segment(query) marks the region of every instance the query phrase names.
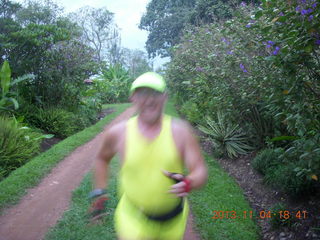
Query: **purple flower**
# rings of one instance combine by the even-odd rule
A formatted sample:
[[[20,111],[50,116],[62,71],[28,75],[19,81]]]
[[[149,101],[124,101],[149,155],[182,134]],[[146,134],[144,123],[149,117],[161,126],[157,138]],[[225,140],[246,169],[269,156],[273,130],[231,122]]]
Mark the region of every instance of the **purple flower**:
[[[313,15],[310,15],[308,19],[310,21],[312,21],[314,17]]]
[[[189,42],[193,42],[194,41],[190,39]]]
[[[273,55],[277,55],[279,53],[280,49],[280,47],[276,46],[274,52],[273,50]]]
[[[312,8],[316,8],[318,3],[317,2],[313,4],[312,3]]]
[[[301,7],[299,6],[297,6],[295,10],[298,12],[302,11],[301,10]]]
[[[245,2],[241,2],[240,6],[242,7],[246,7],[246,3]]]
[[[307,10],[303,9],[301,12],[302,15],[306,15],[308,12]]]
[[[267,48],[271,48],[271,45],[269,44],[266,45]]]
[[[240,68],[241,68],[243,72],[248,72],[245,68],[245,67],[241,62],[240,64]]]
[[[230,43],[226,38],[222,38],[221,41],[225,42],[228,46]]]
[[[229,55],[233,55],[233,51],[232,50],[227,52]]]
[[[246,28],[250,28],[251,26],[251,24],[247,24],[246,27]]]
[[[272,45],[276,44],[272,41],[267,41],[268,44]]]
[[[309,8],[307,11],[307,14],[309,14],[313,12],[313,9]]]
[[[279,16],[284,16],[284,14],[285,13],[281,12],[280,11]]]
[[[320,39],[317,39],[315,42],[315,44],[320,45]]]
[[[203,71],[203,68],[200,67],[196,67],[196,71],[201,72]]]

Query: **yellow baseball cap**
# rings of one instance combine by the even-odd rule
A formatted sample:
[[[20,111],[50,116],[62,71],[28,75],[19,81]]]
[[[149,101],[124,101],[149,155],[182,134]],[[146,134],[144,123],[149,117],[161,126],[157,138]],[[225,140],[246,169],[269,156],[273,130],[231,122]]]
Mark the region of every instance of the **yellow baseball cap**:
[[[130,90],[130,95],[138,88],[142,87],[146,87],[151,88],[162,93],[165,92],[166,86],[166,84],[163,77],[157,73],[153,72],[146,72],[138,77],[132,84]]]

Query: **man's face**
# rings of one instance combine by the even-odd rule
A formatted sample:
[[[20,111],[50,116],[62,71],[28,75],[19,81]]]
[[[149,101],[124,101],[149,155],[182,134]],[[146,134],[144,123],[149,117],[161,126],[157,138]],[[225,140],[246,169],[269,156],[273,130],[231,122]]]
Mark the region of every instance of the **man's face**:
[[[138,88],[134,93],[131,99],[132,99],[133,103],[137,105],[140,116],[141,117],[147,122],[151,123],[155,123],[161,116],[163,107],[166,100],[166,94],[156,91],[150,88],[142,87],[144,88]]]

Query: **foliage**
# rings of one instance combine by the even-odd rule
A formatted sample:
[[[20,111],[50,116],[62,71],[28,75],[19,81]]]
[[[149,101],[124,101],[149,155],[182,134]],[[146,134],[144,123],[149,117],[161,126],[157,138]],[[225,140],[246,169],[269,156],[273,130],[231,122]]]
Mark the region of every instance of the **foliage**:
[[[64,138],[74,134],[79,130],[85,127],[83,122],[77,118],[75,114],[67,111],[58,107],[48,107],[44,109],[40,108],[35,108],[25,114],[26,116],[26,120],[29,124],[33,126],[41,129],[48,133],[54,134],[56,136],[60,138]]]
[[[180,109],[181,114],[185,116],[188,120],[189,121],[193,123],[197,123],[201,122],[202,117],[201,112],[196,104],[192,101],[188,101],[184,102]]]
[[[217,116],[217,121],[212,120],[209,116],[207,119],[207,123],[208,127],[200,126],[199,127],[200,130],[205,133],[208,134],[214,145],[218,149],[223,150],[224,154],[231,158],[237,157],[242,154],[247,154],[249,150],[254,149],[247,144],[248,140],[245,134],[239,126],[240,125],[230,123],[225,116],[220,111]]]
[[[55,21],[56,23],[58,17],[62,14],[62,8],[57,5],[57,3],[56,3],[51,0],[40,0],[34,1],[28,0],[24,2],[24,7],[19,9],[16,14],[17,20],[17,22],[24,26],[26,26],[30,24],[35,24],[39,25],[44,24],[44,25],[49,24],[55,24]]]
[[[125,70],[121,65],[117,64],[113,66],[109,66],[106,70],[103,70],[101,75],[94,81],[95,87],[99,93],[99,96],[103,103],[115,103],[124,102],[128,101],[129,93],[130,86],[132,81],[127,70]]]
[[[279,157],[279,155],[283,153],[285,151],[281,148],[277,148],[279,149],[265,149],[258,153],[254,159],[252,161],[252,166],[258,171],[264,175],[265,175],[267,170],[276,166],[278,166],[281,164],[281,160]]]
[[[93,48],[96,60],[100,63],[104,60],[108,60],[105,55],[108,53],[108,49],[112,49],[117,42],[119,38],[118,30],[116,26],[113,22],[113,14],[105,8],[94,8],[89,6],[85,6],[77,10],[76,12],[69,14],[69,16],[74,22],[78,24],[82,31],[81,38],[82,42]]]
[[[295,170],[300,164],[300,166],[304,163],[297,163],[292,161],[290,162],[285,162],[276,166],[267,169],[266,174],[264,178],[265,183],[273,187],[289,194],[294,197],[306,196],[313,193],[315,189],[314,181],[307,178],[301,175],[297,177]]]
[[[210,1],[204,0],[188,0],[184,1],[178,0],[153,0],[148,3],[146,13],[141,17],[139,28],[149,31],[148,39],[146,43],[146,46],[149,56],[154,57],[157,55],[164,57],[168,56],[172,56],[171,48],[180,42],[180,39],[183,34],[183,30],[189,25],[199,25],[203,23],[210,23],[222,19],[230,18],[233,14],[234,7],[242,1],[236,0],[221,1],[219,0]],[[243,1],[243,3],[248,2],[259,2],[250,0],[248,1]]]
[[[13,105],[15,110],[19,108],[19,106],[18,101],[14,98],[15,94],[14,92],[10,91],[10,87],[11,87],[25,80],[34,78],[35,77],[31,74],[27,74],[12,81],[11,80],[11,70],[8,62],[6,61],[5,60],[0,71],[0,79],[1,93],[0,108],[0,112],[4,111],[8,111],[12,109],[10,109],[11,105]]]
[[[186,29],[180,43],[174,47],[173,60],[169,66],[167,74],[171,91],[175,96],[178,105],[183,105],[186,101],[190,101],[196,106],[192,109],[200,109],[200,116],[216,117],[217,113],[222,110],[228,117],[229,122],[234,122],[242,126],[252,142],[256,142],[256,148],[261,148],[267,146],[284,148],[284,153],[278,156],[280,165],[276,167],[272,165],[264,167],[267,182],[294,195],[299,195],[313,189],[317,182],[320,174],[319,161],[320,103],[320,87],[319,83],[320,75],[320,37],[319,33],[320,19],[320,6],[318,2],[311,0],[304,1],[263,1],[262,5],[257,8],[241,4],[232,18],[222,22]],[[264,157],[257,161],[265,166]],[[282,188],[278,183],[284,183]]]
[[[31,73],[36,77],[20,84],[15,90],[17,94],[31,104],[39,106],[58,104],[65,104],[67,108],[71,107],[75,108],[79,106],[81,97],[80,92],[84,87],[83,80],[97,71],[98,67],[97,63],[94,59],[93,49],[87,46],[78,39],[82,33],[80,28],[68,18],[61,16],[62,11],[56,4],[50,1],[30,1],[26,3],[18,8],[12,7],[11,1],[6,1],[2,4],[6,7],[0,10],[0,20],[1,24],[0,31],[0,55],[3,59],[7,59],[11,64],[13,77],[22,76],[27,73]],[[11,14],[6,14],[7,10]]]
[[[4,117],[0,117],[0,180],[7,176],[10,172],[23,165],[36,154],[39,152],[39,148],[42,136],[41,134],[29,128],[22,125],[15,120]]]
[[[123,56],[122,65],[128,70],[130,78],[135,79],[142,74],[149,71],[152,71],[152,65],[149,61],[146,55],[146,53],[142,51],[137,49],[133,50],[125,48],[122,50]]]

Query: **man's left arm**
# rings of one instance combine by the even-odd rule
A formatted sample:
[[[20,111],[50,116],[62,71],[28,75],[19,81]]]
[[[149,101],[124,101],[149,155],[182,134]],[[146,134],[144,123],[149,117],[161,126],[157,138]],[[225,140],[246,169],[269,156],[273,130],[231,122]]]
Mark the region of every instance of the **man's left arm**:
[[[187,123],[180,121],[178,129],[179,145],[181,149],[180,153],[185,165],[189,171],[188,175],[184,177],[179,174],[174,174],[167,172],[165,173],[167,176],[180,181],[179,183],[172,185],[170,192],[175,194],[180,197],[188,195],[189,190],[197,189],[203,186],[207,182],[208,173],[206,165],[202,155],[200,146],[191,126]]]

